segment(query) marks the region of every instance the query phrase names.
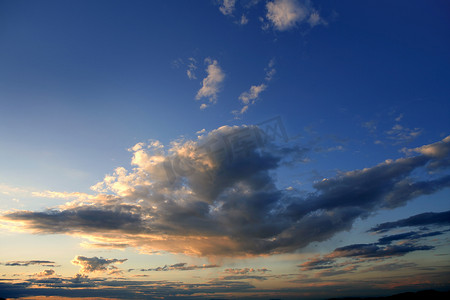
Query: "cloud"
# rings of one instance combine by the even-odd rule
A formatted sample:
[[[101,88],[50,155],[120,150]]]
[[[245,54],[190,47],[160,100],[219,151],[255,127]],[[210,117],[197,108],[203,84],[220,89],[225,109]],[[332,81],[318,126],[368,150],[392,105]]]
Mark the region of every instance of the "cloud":
[[[36,275],[36,276],[41,277],[49,277],[54,275],[57,273],[52,269],[49,269],[45,270],[37,274]]]
[[[205,269],[216,268],[220,266],[215,264],[191,265],[187,265],[187,263],[175,263],[177,264],[169,265],[164,265],[163,267],[159,267],[146,269],[140,269],[140,271],[186,271],[202,269]]]
[[[267,272],[269,272],[271,271],[265,268],[258,269],[250,268],[228,268],[224,270],[224,273],[230,274],[241,275],[253,273],[261,273],[263,274]]]
[[[419,251],[433,250],[434,246],[420,245],[416,245],[408,243],[399,245],[382,245],[375,243],[370,244],[354,244],[338,248],[326,255],[313,258],[299,265],[302,271],[321,270],[330,270],[327,276],[332,276],[342,274],[338,271],[343,270],[348,271],[357,269],[360,263],[366,261],[385,259],[402,256],[412,252]],[[351,259],[350,261],[342,263],[337,262],[338,259]],[[326,274],[324,272],[319,274]]]
[[[415,240],[426,237],[437,236],[442,234],[445,232],[438,231],[434,231],[436,232],[432,232],[421,234],[420,234],[416,232],[409,232],[398,234],[383,237],[379,239],[378,243],[381,244],[389,244],[393,242],[393,241],[402,240],[408,240],[410,241]]]
[[[249,90],[242,93],[239,97],[241,104],[243,105],[241,109],[232,111],[236,118],[238,118],[248,110],[249,106],[255,104],[258,99],[260,94],[267,89],[267,85],[264,83],[259,84],[251,86]],[[272,80],[277,70],[274,68],[275,62],[273,58],[265,69],[266,74],[265,77],[265,81],[268,82]]]
[[[297,158],[305,156],[305,149],[297,145],[268,143],[261,144],[262,130],[255,126],[224,126],[205,134],[196,140],[180,140],[172,142],[168,148],[154,141],[147,145],[142,144],[132,148],[132,169],[128,171],[121,167],[92,188],[100,193],[93,198],[74,201],[54,209],[40,212],[26,211],[14,211],[5,213],[1,219],[35,233],[61,233],[81,235],[93,243],[124,244],[137,248],[142,252],[164,251],[201,256],[243,256],[291,252],[304,247],[315,241],[323,241],[344,230],[349,230],[357,218],[364,218],[381,209],[392,209],[406,204],[409,200],[421,195],[433,193],[450,186],[450,177],[424,173],[420,181],[414,174],[431,164],[448,158],[422,153],[411,157],[389,160],[369,168],[339,173],[314,184],[314,190],[308,194],[301,194],[276,187],[276,172],[290,161],[300,162]],[[379,245],[354,246],[352,251],[361,257],[364,251],[373,251],[365,256],[379,257],[426,249],[418,245]],[[350,253],[350,248],[342,248],[339,253]],[[450,140],[446,138],[442,142],[446,145]]]
[[[207,75],[202,82],[202,86],[198,92],[197,91],[196,100],[199,100],[203,98],[208,98],[210,103],[216,103],[217,99],[217,95],[219,92],[222,84],[225,78],[225,75],[218,63],[217,60],[212,60],[208,58],[204,60],[206,64],[208,64],[206,71]]]
[[[272,58],[269,62],[268,66],[265,69],[266,74],[265,75],[265,79],[267,82],[271,81],[276,73],[276,69],[274,68],[275,64],[275,60],[273,59]]]
[[[66,277],[56,278],[52,277],[48,278],[35,278],[29,279],[23,282],[19,282],[12,280],[0,280],[0,289],[2,293],[2,297],[13,298],[25,297],[35,299],[35,298],[48,296],[57,298],[68,297],[72,298],[113,299],[157,299],[161,298],[168,299],[191,299],[195,298],[199,299],[210,298],[213,293],[215,298],[228,298],[235,293],[248,293],[251,295],[259,292],[253,292],[254,286],[248,282],[236,281],[213,280],[201,283],[191,283],[162,280],[147,281],[139,280],[135,281],[131,280],[110,280],[103,278],[90,278],[84,275],[79,274],[71,279]]]
[[[284,31],[295,27],[302,22],[306,22],[312,27],[322,24],[326,24],[326,22],[321,18],[319,14],[312,6],[310,1],[284,0],[276,0],[267,2],[266,6],[267,12],[266,17],[277,31]]]
[[[418,246],[409,244],[399,245],[390,245],[383,247],[382,245],[381,247],[375,244],[355,244],[335,249],[331,255],[333,258],[342,257],[349,257],[372,258],[381,258],[386,257],[401,256],[411,252],[423,250],[431,250],[435,248],[431,246]]]
[[[248,19],[244,14],[240,17],[242,18],[239,20],[239,24],[242,25],[243,25],[247,24],[249,20]]]
[[[235,4],[236,0],[222,0],[219,9],[224,15],[231,15],[233,12],[235,8]]]
[[[450,211],[446,211],[438,213],[431,212],[423,213],[409,217],[410,218],[403,219],[393,222],[388,222],[380,224],[370,229],[369,231],[374,232],[384,232],[393,229],[403,227],[422,226],[433,225],[450,226]]]
[[[333,276],[343,274],[347,272],[355,270],[360,267],[363,262],[377,261],[389,259],[396,257],[403,256],[411,252],[432,250],[436,248],[431,245],[427,245],[419,244],[420,239],[441,235],[444,231],[427,232],[429,229],[423,228],[424,233],[414,232],[408,232],[380,237],[376,243],[360,244],[354,244],[337,248],[330,253],[322,256],[318,255],[299,265],[302,271],[321,270],[326,270],[315,274],[321,276]],[[372,268],[364,271],[379,271],[383,269],[381,266],[380,269]],[[386,269],[393,266],[393,264],[384,265]]]
[[[126,259],[109,259],[94,257],[76,256],[71,262],[72,264],[81,266],[80,272],[85,273],[100,272],[109,270],[111,271],[115,271],[116,267],[110,265],[118,263],[120,264],[128,260]]]
[[[267,87],[265,84],[261,84],[257,86],[251,86],[249,91],[245,92],[244,92],[239,96],[239,100],[241,100],[243,104],[247,105],[251,103],[252,104],[254,104],[256,99],[258,98],[260,93],[264,91]]]
[[[432,162],[427,166],[429,170],[433,171],[437,171],[446,168],[450,166],[450,135],[441,141],[432,144],[419,147],[412,149],[403,149],[403,151],[410,154],[414,152],[433,157],[436,160]]]
[[[188,68],[186,72],[189,79],[197,79],[197,78],[194,72],[197,68],[197,62],[194,58],[190,57],[189,59]]]
[[[30,260],[26,261],[10,261],[3,263],[3,265],[8,266],[22,266],[39,265],[51,267],[56,267],[55,262],[51,261],[41,260]]]
[[[386,131],[386,133],[388,137],[388,139],[393,140],[395,144],[407,143],[412,141],[416,138],[422,133],[422,129],[418,128],[414,128],[414,129],[407,128],[399,124],[395,124],[390,130]]]

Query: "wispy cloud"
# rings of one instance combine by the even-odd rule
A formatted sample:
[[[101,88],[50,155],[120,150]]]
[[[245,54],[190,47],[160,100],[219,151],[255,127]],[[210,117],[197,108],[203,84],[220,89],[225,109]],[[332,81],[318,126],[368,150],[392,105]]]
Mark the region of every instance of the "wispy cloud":
[[[197,91],[196,100],[199,100],[203,98],[208,98],[209,103],[215,104],[217,100],[217,94],[219,93],[222,84],[225,78],[225,74],[220,67],[217,60],[213,60],[208,58],[204,61],[208,65],[206,69],[207,75],[202,82],[202,86],[198,92]],[[201,106],[201,108],[205,108],[209,105],[204,103]]]
[[[258,85],[252,85],[248,91],[242,92],[238,98],[242,105],[241,109],[232,111],[235,116],[235,118],[239,118],[248,111],[249,107],[257,102],[261,93],[267,89],[267,83],[272,80],[277,70],[274,68],[275,62],[273,58],[265,69],[265,82]]]
[[[386,131],[386,133],[389,139],[393,140],[395,144],[399,144],[412,141],[416,138],[422,133],[422,129],[418,128],[411,129],[403,126],[399,124],[395,124],[390,130]]]
[[[169,265],[165,265],[161,267],[152,268],[146,269],[140,269],[140,271],[188,271],[202,269],[218,268],[219,266],[220,265],[213,264],[193,265],[189,265],[186,263],[175,263],[177,264]]]

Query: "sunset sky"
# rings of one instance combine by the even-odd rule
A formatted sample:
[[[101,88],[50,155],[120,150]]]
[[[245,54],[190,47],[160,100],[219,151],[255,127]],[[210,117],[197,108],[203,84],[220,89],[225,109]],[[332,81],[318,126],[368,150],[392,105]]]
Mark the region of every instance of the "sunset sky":
[[[354,296],[381,296],[427,289],[450,290],[450,5],[448,1],[257,0],[149,1],[89,0],[0,0],[0,298],[39,299],[320,299]]]

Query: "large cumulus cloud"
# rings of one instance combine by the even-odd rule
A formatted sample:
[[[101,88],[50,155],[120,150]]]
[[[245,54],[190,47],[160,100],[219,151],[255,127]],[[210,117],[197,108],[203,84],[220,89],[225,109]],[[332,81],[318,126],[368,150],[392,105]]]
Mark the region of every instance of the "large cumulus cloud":
[[[156,140],[146,144],[140,143],[133,147],[132,171],[120,168],[92,188],[99,193],[94,197],[85,197],[51,210],[41,212],[17,211],[4,214],[3,219],[21,225],[32,232],[77,234],[86,237],[96,244],[124,244],[140,248],[142,252],[166,251],[198,255],[253,255],[289,252],[305,246],[314,241],[322,241],[343,230],[348,230],[357,218],[365,217],[377,210],[399,207],[414,197],[433,193],[450,185],[450,176],[436,172],[419,180],[410,175],[415,171],[433,165],[446,166],[440,162],[448,160],[448,153],[437,155],[431,150],[446,148],[450,142],[449,137],[435,144],[427,145],[418,155],[394,160],[389,160],[370,168],[342,173],[314,185],[315,191],[304,197],[276,187],[276,171],[282,166],[303,157],[307,149],[286,144],[282,147],[262,142],[263,133],[255,126],[224,126],[194,141],[186,140],[173,142],[167,149]]]

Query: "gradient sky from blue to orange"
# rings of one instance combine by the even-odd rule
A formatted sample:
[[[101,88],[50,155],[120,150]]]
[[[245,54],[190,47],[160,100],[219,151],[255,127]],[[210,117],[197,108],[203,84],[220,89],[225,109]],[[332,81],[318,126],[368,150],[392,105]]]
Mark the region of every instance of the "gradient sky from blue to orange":
[[[95,1],[0,1],[0,209],[1,215],[0,288],[10,297],[49,295],[114,298],[111,286],[123,286],[125,300],[145,292],[155,298],[153,286],[158,280],[162,297],[259,297],[263,298],[365,296],[426,288],[449,289],[449,223],[442,214],[450,209],[448,182],[450,87],[450,5],[445,1],[305,1],[295,0],[235,1]],[[116,213],[116,207],[97,195],[106,194],[142,210],[138,221],[128,214],[129,222],[146,227],[150,213],[144,205],[156,200],[148,195],[162,191],[145,183],[142,173],[154,171],[157,184],[166,184],[151,164],[153,157],[135,144],[157,140],[176,156],[188,150],[188,143],[232,133],[239,126],[258,124],[279,116],[290,141],[277,140],[268,153],[256,151],[244,164],[249,163],[248,177],[236,179],[233,191],[225,189],[217,198],[207,198],[210,184],[196,185],[200,175],[188,174],[181,185],[194,192],[185,194],[187,204],[171,207],[161,204],[161,215],[155,214],[152,235],[136,234],[119,224],[116,232],[99,217],[97,225],[82,217],[64,225],[55,234],[48,226],[51,215],[39,220],[39,213],[53,207],[62,215],[76,211],[69,201],[83,201],[78,210],[91,206],[104,213]],[[299,235],[284,248],[270,243],[301,229],[302,219],[316,215],[341,217],[352,229],[331,231],[319,241]],[[263,222],[252,215],[258,208],[246,195],[266,193],[279,200],[261,200],[293,212],[268,210],[257,218],[270,215],[275,226],[290,228],[265,239],[267,250],[245,242],[269,233]],[[401,220],[432,211],[440,221],[412,221],[410,227],[401,226],[378,232],[369,230],[379,224]],[[356,193],[373,181],[380,185],[366,206],[359,204]],[[195,216],[180,217],[180,227],[170,228],[169,216],[182,206]],[[115,186],[103,178],[110,173],[117,181],[125,180],[113,172],[121,166],[134,178]],[[77,295],[76,284],[95,287],[105,293]],[[239,190],[243,195],[242,220],[232,207]],[[255,178],[265,178],[273,185],[269,191],[258,185]],[[147,189],[148,196],[123,190],[123,186]],[[208,217],[194,214],[205,202],[210,206]],[[93,270],[82,269],[77,256],[86,258]],[[211,250],[196,240],[213,236]],[[281,152],[294,159],[293,164],[283,166]],[[384,245],[379,238],[405,234]],[[229,255],[217,252],[220,244],[230,248]],[[248,216],[249,225],[241,230],[237,224]],[[389,178],[391,168],[401,168],[400,174]],[[231,166],[216,167],[240,176]],[[135,279],[150,286],[148,290],[136,286]],[[158,238],[168,236],[174,240],[158,243]],[[404,274],[412,274],[413,281],[404,282]],[[90,188],[102,181],[104,190]],[[289,225],[280,221],[297,215]],[[182,138],[178,148],[169,143]],[[163,195],[178,198],[174,190]],[[215,220],[214,209],[224,214]],[[408,188],[417,188],[416,192],[406,195]],[[77,233],[67,229],[75,223]],[[268,165],[279,158],[276,168]],[[394,255],[379,254],[390,249]],[[300,215],[308,207],[310,215]],[[247,111],[237,114],[247,104]],[[338,286],[342,294],[333,293]]]

